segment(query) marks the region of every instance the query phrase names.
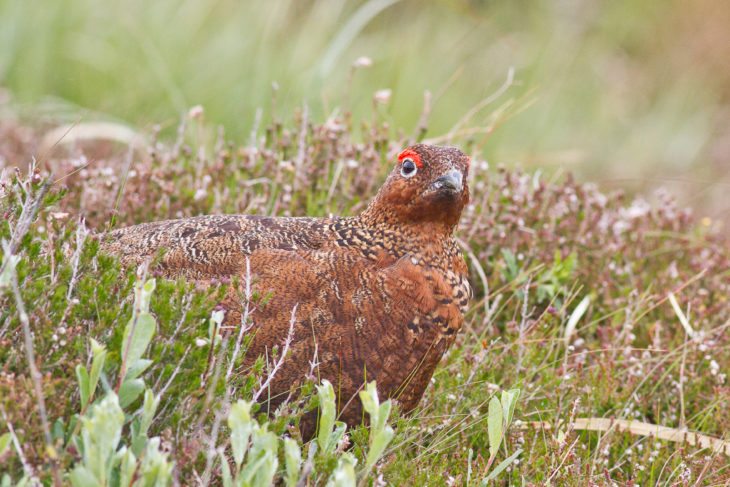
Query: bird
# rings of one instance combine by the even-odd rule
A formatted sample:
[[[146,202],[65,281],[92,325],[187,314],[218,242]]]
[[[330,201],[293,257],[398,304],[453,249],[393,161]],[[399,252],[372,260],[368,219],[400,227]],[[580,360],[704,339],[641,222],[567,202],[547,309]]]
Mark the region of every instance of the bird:
[[[394,166],[379,191],[359,215],[346,217],[273,217],[249,215],[210,215],[141,224],[109,231],[101,236],[101,251],[118,257],[124,266],[137,266],[161,254],[156,271],[164,277],[212,284],[243,278],[249,271],[255,292],[266,298],[250,312],[252,339],[241,367],[251,367],[259,356],[271,357],[274,346],[281,352],[288,338],[288,352],[268,384],[266,406],[271,413],[303,382],[313,365],[315,378],[328,380],[336,391],[339,419],[354,427],[363,421],[363,408],[357,396],[367,382],[375,380],[379,397],[396,400],[404,414],[417,408],[436,367],[462,327],[471,293],[466,262],[454,234],[469,198],[468,177],[470,158],[456,147],[415,144],[404,149],[395,157]],[[244,307],[240,291],[232,288],[220,304],[225,313],[223,325],[240,326]],[[304,436],[313,436],[312,424]]]

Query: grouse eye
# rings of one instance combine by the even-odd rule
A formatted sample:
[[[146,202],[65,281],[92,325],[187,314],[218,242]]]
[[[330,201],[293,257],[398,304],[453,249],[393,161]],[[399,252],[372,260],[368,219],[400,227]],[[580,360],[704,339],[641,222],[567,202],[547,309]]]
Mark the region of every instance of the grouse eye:
[[[406,178],[409,178],[415,175],[417,171],[417,167],[414,161],[410,157],[403,160],[401,168],[401,175]]]

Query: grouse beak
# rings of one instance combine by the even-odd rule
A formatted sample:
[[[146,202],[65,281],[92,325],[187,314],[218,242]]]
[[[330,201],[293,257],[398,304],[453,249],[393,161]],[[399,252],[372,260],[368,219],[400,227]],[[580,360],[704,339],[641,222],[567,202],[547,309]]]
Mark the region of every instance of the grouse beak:
[[[461,172],[455,169],[452,169],[434,181],[433,186],[434,189],[450,193],[460,193],[463,188],[463,176]]]

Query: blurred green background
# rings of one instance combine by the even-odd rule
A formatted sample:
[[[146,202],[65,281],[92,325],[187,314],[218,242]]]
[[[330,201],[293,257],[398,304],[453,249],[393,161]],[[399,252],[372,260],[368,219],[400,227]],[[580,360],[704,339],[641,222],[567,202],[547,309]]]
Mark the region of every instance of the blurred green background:
[[[424,90],[433,96],[428,137],[438,137],[457,127],[474,129],[474,137],[491,163],[569,170],[607,186],[634,189],[665,186],[712,218],[727,219],[730,163],[730,0],[560,0],[462,1],[372,0],[365,2],[326,0],[241,1],[225,0],[45,0],[0,0],[0,85],[11,95],[15,110],[27,117],[49,116],[71,120],[113,119],[144,129],[158,123],[172,129],[192,105],[203,105],[207,121],[225,126],[228,137],[244,141],[260,107],[266,121],[274,112],[282,119],[306,102],[314,118],[321,120],[338,110],[352,110],[356,118],[371,117],[373,110],[407,132],[414,131],[423,108]],[[374,108],[373,93],[392,89],[390,98]],[[363,55],[373,61],[370,67],[352,68]],[[459,127],[458,122],[475,107],[475,115]],[[485,100],[504,86],[496,100]],[[513,67],[512,83],[504,85]]]

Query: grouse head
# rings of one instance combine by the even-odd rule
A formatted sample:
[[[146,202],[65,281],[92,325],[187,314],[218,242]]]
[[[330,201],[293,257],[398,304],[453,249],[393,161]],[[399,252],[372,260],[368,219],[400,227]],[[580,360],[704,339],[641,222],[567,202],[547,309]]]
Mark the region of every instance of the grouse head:
[[[467,181],[470,158],[457,148],[419,144],[408,147],[399,154],[395,166],[377,195],[365,212],[366,216],[394,225],[426,224],[435,231],[441,230],[451,233],[458,223],[463,209],[469,200],[469,191]]]

